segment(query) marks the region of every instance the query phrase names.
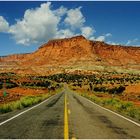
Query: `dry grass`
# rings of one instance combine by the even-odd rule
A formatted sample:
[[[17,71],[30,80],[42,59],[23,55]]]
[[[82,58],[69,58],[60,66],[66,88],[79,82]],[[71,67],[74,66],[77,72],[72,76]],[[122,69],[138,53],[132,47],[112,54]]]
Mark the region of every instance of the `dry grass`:
[[[0,113],[5,113],[15,110],[19,110],[27,107],[32,106],[36,104],[41,102],[51,96],[60,92],[62,89],[58,89],[55,91],[53,91],[46,94],[42,94],[34,96],[31,96],[31,95],[20,98],[20,100],[14,101],[8,103],[2,104],[0,106]]]

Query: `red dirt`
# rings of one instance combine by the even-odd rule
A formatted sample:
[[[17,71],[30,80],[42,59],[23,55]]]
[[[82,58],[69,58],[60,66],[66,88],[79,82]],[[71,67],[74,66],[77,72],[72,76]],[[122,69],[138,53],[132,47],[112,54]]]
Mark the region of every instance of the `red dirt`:
[[[9,102],[18,100],[22,97],[27,96],[31,96],[29,95],[33,96],[41,94],[48,93],[48,90],[46,89],[33,89],[25,88],[15,87],[17,88],[8,89],[6,90],[7,94],[7,96],[5,97],[3,97],[3,92],[4,91],[0,90],[0,104],[7,103]]]
[[[125,93],[130,94],[140,95],[140,83],[135,83],[137,84],[129,85],[127,86],[125,92]]]

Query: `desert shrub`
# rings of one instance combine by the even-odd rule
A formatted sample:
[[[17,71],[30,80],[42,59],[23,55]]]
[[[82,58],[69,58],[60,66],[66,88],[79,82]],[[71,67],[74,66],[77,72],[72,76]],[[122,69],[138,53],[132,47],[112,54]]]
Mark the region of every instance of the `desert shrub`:
[[[108,92],[110,94],[121,94],[125,89],[125,87],[124,86],[120,86],[118,87],[111,88],[103,87],[94,87],[93,91],[94,90],[96,92]]]
[[[110,94],[118,94],[122,93],[125,89],[125,87],[123,86],[118,86],[120,87],[116,87],[108,90]]]
[[[19,109],[20,109],[24,108],[20,101],[15,101],[17,102],[12,102],[11,105],[10,105],[12,110]]]
[[[94,87],[94,91],[97,92],[106,92],[108,90],[104,87]]]
[[[119,103],[119,99],[105,99],[102,101],[104,104],[105,105],[112,105],[112,106]]]
[[[23,98],[21,101],[21,105],[24,107],[28,107],[32,105],[36,104],[42,101],[44,98],[40,96],[30,96]]]
[[[6,88],[10,89],[11,88],[17,87],[17,84],[13,83],[7,83],[6,86]]]
[[[133,118],[135,118],[139,120],[140,122],[140,109],[139,108],[135,108],[134,106],[127,109],[129,110],[126,112],[127,115]]]
[[[93,87],[91,83],[89,85],[90,87],[91,92],[93,88]]]
[[[12,111],[12,109],[10,105],[11,104],[5,104],[2,106],[0,106],[0,112],[2,113],[6,113]]]
[[[46,95],[42,95],[40,96],[30,96],[24,97],[22,98],[18,101],[11,102],[3,105],[0,105],[0,113],[5,113],[18,109],[20,109],[34,105],[42,101],[48,97],[50,96]]]

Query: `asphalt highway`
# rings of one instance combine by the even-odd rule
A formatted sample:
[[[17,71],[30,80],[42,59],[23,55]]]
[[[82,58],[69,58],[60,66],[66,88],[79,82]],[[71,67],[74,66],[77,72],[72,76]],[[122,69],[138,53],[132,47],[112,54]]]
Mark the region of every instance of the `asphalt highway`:
[[[61,139],[66,138],[82,139],[133,139],[137,138],[140,139],[140,127],[133,123],[114,114],[100,107],[93,104],[86,99],[80,96],[67,88],[65,88],[63,92],[55,95],[41,104],[22,114],[2,124],[1,123],[10,118],[26,110],[26,109],[20,111],[16,111],[0,115],[0,139]]]

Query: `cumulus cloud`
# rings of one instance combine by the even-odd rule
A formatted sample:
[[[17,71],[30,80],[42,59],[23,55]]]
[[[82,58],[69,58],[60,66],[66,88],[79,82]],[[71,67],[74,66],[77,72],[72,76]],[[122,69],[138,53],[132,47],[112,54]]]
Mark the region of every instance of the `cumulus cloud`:
[[[82,33],[84,36],[88,38],[89,37],[92,35],[94,30],[90,27],[86,26],[84,26],[85,21],[85,17],[83,15],[81,11],[81,7],[73,9],[68,10],[68,9],[62,6],[57,9],[54,9],[52,10],[51,2],[46,2],[48,3],[44,3],[39,7],[34,9],[30,9],[26,10],[22,19],[18,19],[16,23],[16,24],[10,26],[8,33],[12,34],[14,39],[15,39],[17,44],[29,45],[35,43],[42,43],[48,41],[49,39],[56,38],[63,38],[70,37],[74,35],[80,34]],[[82,32],[80,33],[76,33],[73,29],[75,29],[77,28]],[[71,28],[67,27],[70,26]],[[64,18],[61,17],[64,16]],[[63,24],[63,28],[62,26]]]
[[[72,9],[67,9],[66,7],[62,6],[56,9],[54,9],[50,2],[48,2],[40,5],[40,7],[29,9],[27,9],[24,13],[23,17],[20,19],[16,20],[16,23],[10,26],[8,22],[1,16],[0,17],[0,32],[7,32],[7,33],[12,35],[12,36],[15,40],[17,44],[28,45],[38,43],[40,44],[46,42],[50,39],[59,38],[65,38],[70,37],[81,34],[87,38],[91,40],[104,41],[107,39],[105,38],[112,36],[110,33],[96,37],[95,38],[94,32],[95,34],[95,29],[92,27],[86,25],[86,20],[84,16],[81,11],[82,7],[80,7]]]
[[[88,26],[84,26],[86,27],[82,27],[81,30],[82,35],[86,37],[87,38],[91,37],[95,31],[94,29]]]
[[[26,10],[24,16],[22,20],[18,20],[16,24],[11,26],[9,32],[9,33],[13,34],[14,37],[17,42],[17,43],[21,44],[28,45],[32,43],[42,42],[54,37],[57,31],[57,26],[60,20],[60,16],[56,16],[52,10],[50,8],[51,3],[49,1],[48,3],[42,4],[41,5],[39,8],[34,9],[30,9]]]
[[[67,16],[64,21],[67,25],[69,25],[73,28],[77,28],[82,27],[85,22],[85,18],[82,13],[81,11],[81,7],[78,8],[72,9],[71,9],[67,12]]]
[[[61,29],[63,30],[59,30],[56,34],[55,38],[65,38],[72,37],[74,34],[71,30],[67,29]]]
[[[0,32],[7,32],[9,29],[9,23],[3,18],[5,17],[0,16]]]
[[[98,37],[94,40],[99,41],[105,41],[105,36],[104,37],[103,35]]]
[[[62,16],[66,14],[67,12],[67,8],[66,8],[62,6],[58,9],[54,10],[54,14],[58,16]]]
[[[47,2],[40,5],[40,7],[26,10],[22,19],[18,19],[16,23],[16,24],[11,25],[9,29],[8,27],[7,30],[2,30],[4,31],[8,31],[6,32],[12,34],[13,38],[15,39],[17,44],[29,45],[35,43],[42,43],[48,41],[49,39],[56,38],[63,38],[70,37],[77,34],[81,34],[80,33],[76,33],[73,29],[78,28],[80,31],[82,27],[82,33],[88,37],[92,33],[92,29],[89,27],[83,27],[85,21],[85,17],[83,15],[81,11],[81,7],[73,9],[68,10],[68,9],[62,6],[57,9],[52,9],[51,2]],[[3,23],[7,24],[9,28],[9,26],[8,22],[5,21],[7,20],[2,19],[3,21]],[[67,27],[68,24],[71,28]],[[65,16],[64,17],[64,18],[61,17]],[[63,28],[62,26],[63,24]]]
[[[98,38],[93,37],[89,38],[94,40],[97,41],[102,41],[102,42],[106,40],[106,38],[111,37],[113,35],[111,33],[107,33],[107,34],[96,37]]]

